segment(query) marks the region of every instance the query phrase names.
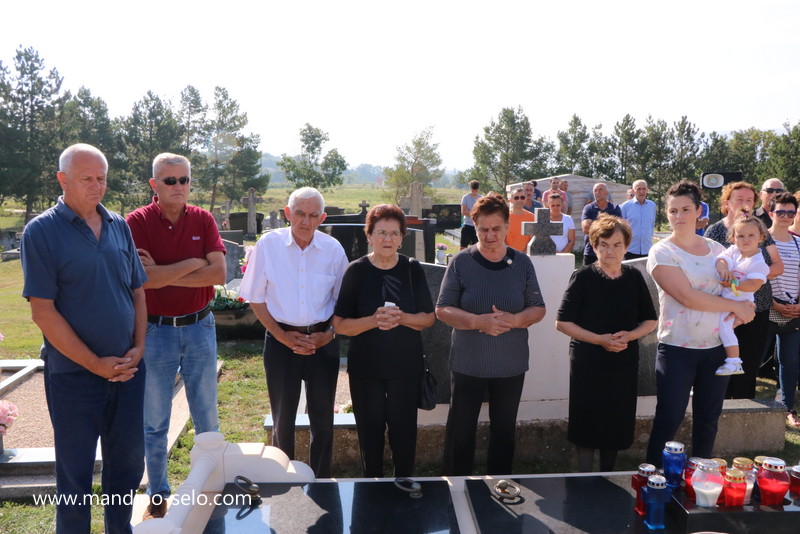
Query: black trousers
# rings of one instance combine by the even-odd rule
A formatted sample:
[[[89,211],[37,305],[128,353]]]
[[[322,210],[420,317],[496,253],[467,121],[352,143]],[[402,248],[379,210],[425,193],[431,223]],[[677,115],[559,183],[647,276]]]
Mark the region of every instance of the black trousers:
[[[316,354],[309,356],[299,355],[267,333],[265,337],[264,354],[264,366],[273,422],[272,445],[284,451],[290,459],[295,459],[295,422],[301,389],[301,382],[305,381],[307,409],[309,418],[311,439],[310,443],[309,464],[317,478],[331,478],[333,434],[333,410],[339,366],[339,344],[337,339],[317,350]]]
[[[357,376],[350,374],[349,379],[350,391],[356,423],[364,477],[384,477],[383,465],[385,441],[385,434],[388,428],[388,437],[391,450],[395,477],[411,477],[414,469],[417,431],[417,403],[419,394],[420,376],[384,379]]]
[[[755,399],[757,375],[768,340],[769,336],[768,330],[769,310],[755,313],[755,318],[749,323],[741,325],[734,330],[739,343],[740,357],[743,361],[742,365],[745,375],[731,375],[725,398],[732,399]]]
[[[524,374],[511,377],[497,378],[478,378],[455,372],[451,372],[451,400],[446,427],[443,463],[443,475],[472,475],[475,455],[477,423],[484,396],[488,390],[489,400],[490,432],[487,459],[487,474],[511,475],[514,454],[516,421],[524,380]]]

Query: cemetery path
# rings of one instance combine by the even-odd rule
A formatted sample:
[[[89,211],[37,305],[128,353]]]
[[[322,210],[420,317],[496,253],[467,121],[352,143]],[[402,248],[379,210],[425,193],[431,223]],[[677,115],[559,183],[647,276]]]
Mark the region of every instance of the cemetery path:
[[[44,380],[41,372],[35,372],[20,384],[2,396],[2,400],[8,400],[14,403],[20,412],[20,416],[15,422],[4,437],[4,447],[8,448],[29,447],[54,447],[53,433],[47,408],[44,390]],[[336,406],[344,404],[350,400],[349,383],[348,375],[343,367],[339,374],[335,402]],[[3,379],[8,376],[3,372]]]
[[[46,402],[44,388],[44,380],[42,372],[34,372],[20,384],[3,395],[2,399],[10,401],[17,406],[20,416],[7,431],[3,439],[5,448],[32,447],[54,447],[53,433]],[[3,378],[8,377],[3,372]]]

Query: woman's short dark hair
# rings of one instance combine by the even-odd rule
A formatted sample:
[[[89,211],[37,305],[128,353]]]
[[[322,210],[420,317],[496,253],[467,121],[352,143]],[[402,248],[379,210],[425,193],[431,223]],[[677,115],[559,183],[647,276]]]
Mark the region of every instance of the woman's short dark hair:
[[[400,226],[400,232],[405,236],[407,228],[405,213],[396,205],[388,204],[379,204],[369,210],[366,216],[365,223],[365,233],[369,236],[372,234],[375,224],[382,220],[396,220]]]
[[[560,193],[553,193],[548,196],[548,202],[549,202],[555,199],[560,200],[563,202],[563,198]]]
[[[479,189],[480,184],[478,180],[473,180],[471,181],[470,181],[469,185],[471,190]]]
[[[789,204],[793,205],[796,210],[798,207],[798,200],[791,193],[783,192],[773,195],[769,209],[772,213],[775,209],[776,205],[781,204]]]
[[[589,231],[589,241],[591,246],[595,249],[599,246],[600,239],[609,239],[615,232],[619,231],[622,235],[626,248],[630,245],[632,234],[630,227],[627,221],[618,217],[604,213],[601,213],[599,217],[591,225]]]
[[[667,192],[667,197],[672,197],[689,196],[697,209],[701,206],[702,194],[698,185],[691,181],[687,180],[681,180],[681,181],[671,186]]]
[[[494,192],[490,192],[478,199],[470,212],[470,216],[476,224],[480,216],[486,216],[496,214],[500,214],[507,223],[509,219],[509,209],[507,201],[499,194]]]

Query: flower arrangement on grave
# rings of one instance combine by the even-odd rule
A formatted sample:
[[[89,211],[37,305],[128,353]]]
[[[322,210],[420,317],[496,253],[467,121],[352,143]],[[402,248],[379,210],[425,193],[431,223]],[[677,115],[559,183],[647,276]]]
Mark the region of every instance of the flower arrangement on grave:
[[[242,310],[248,308],[249,304],[244,298],[240,297],[236,291],[227,289],[224,285],[215,285],[215,297],[210,304],[211,311]]]
[[[11,426],[15,419],[19,417],[18,409],[12,402],[3,400],[4,401],[0,401],[0,435],[4,435],[7,433],[7,429]]]
[[[334,413],[353,413],[353,409],[352,402],[353,401],[349,400],[347,402],[341,405],[335,406],[334,407]]]
[[[443,243],[437,243],[436,245],[436,249],[439,250],[445,251],[448,250],[448,245],[447,245]]]
[[[245,253],[244,257],[239,260],[241,272],[243,275],[246,271],[246,268],[249,261],[251,255],[255,247],[249,245],[245,247]]]

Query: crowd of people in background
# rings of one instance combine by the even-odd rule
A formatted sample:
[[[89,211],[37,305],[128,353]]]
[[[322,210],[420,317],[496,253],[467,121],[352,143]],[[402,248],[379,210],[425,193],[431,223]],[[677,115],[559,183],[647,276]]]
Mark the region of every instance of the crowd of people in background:
[[[387,431],[394,476],[412,476],[415,466],[418,405],[425,362],[421,332],[437,319],[452,327],[450,354],[450,402],[443,446],[442,475],[469,475],[475,472],[476,432],[481,406],[488,397],[489,435],[486,474],[512,474],[517,416],[530,354],[528,327],[544,319],[546,309],[522,225],[533,220],[537,208],[564,229],[552,238],[559,254],[572,252],[576,242],[572,211],[576,203],[565,179],[553,178],[543,195],[532,181],[513,188],[508,195],[481,193],[475,180],[462,200],[461,250],[448,264],[435,300],[418,261],[398,253],[407,230],[405,214],[396,205],[380,204],[367,212],[365,230],[372,252],[349,263],[340,243],[317,228],[326,220],[324,197],[308,186],[292,192],[284,210],[290,226],[268,232],[256,244],[239,289],[266,330],[262,355],[273,422],[272,444],[295,459],[295,416],[304,385],[311,433],[309,464],[316,477],[332,477],[333,415],[339,364],[339,333],[350,337],[347,370],[364,477],[383,477],[385,437]],[[575,445],[579,470],[591,471],[597,452],[602,471],[613,470],[618,451],[630,448],[634,438],[640,339],[657,327],[658,348],[655,367],[657,404],[646,459],[659,467],[664,443],[673,439],[692,399],[692,455],[711,457],[724,398],[754,398],[757,370],[775,342],[781,398],[790,425],[800,426],[794,403],[800,372],[800,196],[787,193],[779,179],[770,179],[758,191],[745,181],[725,184],[719,201],[723,219],[707,228],[709,211],[696,184],[685,180],[671,186],[665,198],[669,234],[653,244],[657,210],[644,180],[634,181],[624,204],[613,204],[606,183],[596,183],[582,207],[583,266],[573,273],[554,320],[556,328],[571,338],[568,440]],[[32,318],[44,335],[45,387],[55,437],[57,492],[64,496],[90,494],[95,445],[99,437],[103,455],[103,492],[123,495],[136,490],[146,465],[150,500],[144,519],[164,517],[168,495],[166,439],[175,375],[182,375],[196,432],[217,431],[216,340],[211,302],[214,285],[225,281],[225,249],[211,214],[187,203],[192,177],[188,158],[162,153],[153,161],[153,203],[133,211],[126,220],[102,207],[108,163],[97,148],[79,143],[61,154],[57,177],[64,193],[56,205],[30,222],[22,238],[23,294],[30,302]],[[90,510],[63,499],[57,507],[57,532],[89,532]],[[131,506],[121,502],[105,508],[106,532],[130,532]],[[641,271],[622,261],[646,257],[646,269],[658,288],[658,315]]]

